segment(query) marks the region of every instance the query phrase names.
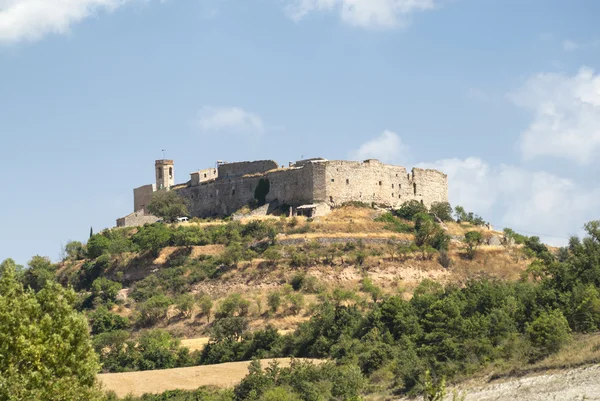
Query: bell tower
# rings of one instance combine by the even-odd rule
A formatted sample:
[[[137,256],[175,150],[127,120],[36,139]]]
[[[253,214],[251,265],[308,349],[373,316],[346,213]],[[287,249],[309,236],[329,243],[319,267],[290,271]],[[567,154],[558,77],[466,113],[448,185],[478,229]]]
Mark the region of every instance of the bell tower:
[[[156,187],[157,190],[163,190],[161,189],[169,190],[174,184],[174,164],[173,160],[161,159],[163,160],[156,160],[155,163]]]

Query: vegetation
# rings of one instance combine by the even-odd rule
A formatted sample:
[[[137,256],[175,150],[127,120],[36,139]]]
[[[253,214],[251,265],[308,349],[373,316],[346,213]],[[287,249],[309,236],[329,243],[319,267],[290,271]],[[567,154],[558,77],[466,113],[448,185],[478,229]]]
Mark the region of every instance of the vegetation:
[[[35,293],[32,289],[26,290],[18,279],[16,265],[9,259],[0,264],[0,365],[0,400],[99,400],[100,394],[96,384],[96,373],[99,367],[96,356],[91,346],[86,318],[72,309],[76,298],[73,291],[67,290],[55,283],[47,281],[45,286]]]
[[[170,223],[175,222],[178,217],[187,216],[188,212],[184,199],[178,195],[175,191],[159,190],[154,193],[148,205],[148,209],[151,214],[164,219],[164,221]]]

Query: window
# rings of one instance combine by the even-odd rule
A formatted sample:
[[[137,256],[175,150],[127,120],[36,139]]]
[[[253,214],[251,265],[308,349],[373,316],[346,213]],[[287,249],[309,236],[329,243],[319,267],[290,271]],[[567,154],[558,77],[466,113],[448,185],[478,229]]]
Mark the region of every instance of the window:
[[[394,193],[392,193],[392,199],[394,197]]]
[[[333,203],[334,201],[332,196],[330,196],[330,202]]]
[[[415,182],[413,185],[414,195],[417,195],[417,185]]]
[[[402,187],[400,183],[398,187],[400,190]]]
[[[383,185],[382,184],[382,181],[379,181],[379,186]]]
[[[335,182],[335,179],[333,178],[332,177],[331,182]]]
[[[346,179],[346,184],[349,185],[350,181],[349,183],[349,179]]]
[[[236,192],[234,188],[232,191],[232,196],[234,196]]]
[[[160,169],[157,169],[157,171],[158,179],[162,179],[163,178],[162,169],[158,168]]]
[[[207,178],[207,174],[205,172],[204,174],[204,178]]]
[[[394,184],[392,184],[392,190],[394,188]]]
[[[169,169],[169,178],[173,178],[173,169],[171,166]]]

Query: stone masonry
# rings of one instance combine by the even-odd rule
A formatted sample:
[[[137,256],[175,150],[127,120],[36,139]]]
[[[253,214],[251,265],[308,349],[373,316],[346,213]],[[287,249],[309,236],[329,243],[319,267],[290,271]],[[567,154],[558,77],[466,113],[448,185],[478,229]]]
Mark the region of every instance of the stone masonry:
[[[428,207],[435,202],[446,202],[448,198],[448,183],[446,175],[436,170],[413,168],[409,173],[404,167],[385,164],[372,158],[361,162],[316,158],[289,163],[288,167],[281,166],[272,160],[232,163],[221,163],[215,168],[211,168],[192,173],[189,182],[174,185],[174,164],[172,160],[158,160],[155,164],[156,184],[147,185],[134,189],[134,211],[147,215],[147,206],[155,190],[174,190],[186,200],[191,216],[204,217],[231,215],[244,206],[256,202],[257,187],[269,189],[263,195],[267,203],[290,206],[293,210],[304,205],[299,211],[312,210],[321,212],[354,201],[394,208],[410,200],[418,200]]]

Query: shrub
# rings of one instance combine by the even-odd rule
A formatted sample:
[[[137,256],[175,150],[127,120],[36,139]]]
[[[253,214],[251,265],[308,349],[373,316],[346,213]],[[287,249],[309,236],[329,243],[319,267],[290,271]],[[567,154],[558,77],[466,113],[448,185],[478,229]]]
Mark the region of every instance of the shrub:
[[[451,266],[452,262],[452,260],[449,255],[447,251],[443,250],[445,251],[441,251],[438,257],[438,261],[442,267],[446,268],[447,269]]]
[[[154,255],[158,255],[159,251],[170,244],[171,238],[171,232],[168,227],[163,224],[154,223],[156,224],[148,224],[141,227],[138,230],[132,237],[132,241],[142,250],[147,251],[151,251]]]
[[[102,306],[90,314],[89,317],[92,334],[96,335],[102,333],[126,329],[129,325],[128,319],[109,311],[106,307]]]
[[[427,213],[427,209],[421,202],[414,200],[409,200],[411,201],[404,202],[399,209],[395,210],[395,214],[399,217],[406,220],[413,220],[414,216],[420,213]]]
[[[96,302],[109,303],[115,302],[119,292],[122,288],[122,284],[108,279],[104,277],[101,277],[94,280],[91,286],[92,296]]]
[[[412,232],[413,228],[408,224],[396,217],[391,213],[387,212],[376,218],[374,221],[387,223],[384,227],[387,230],[399,233],[408,233]]]

